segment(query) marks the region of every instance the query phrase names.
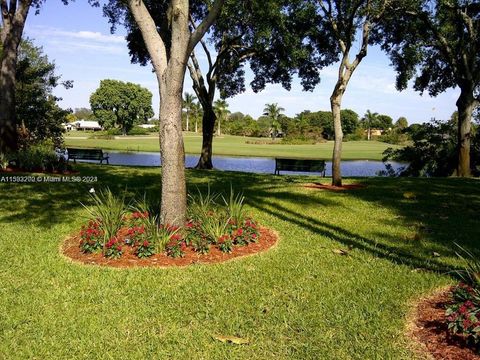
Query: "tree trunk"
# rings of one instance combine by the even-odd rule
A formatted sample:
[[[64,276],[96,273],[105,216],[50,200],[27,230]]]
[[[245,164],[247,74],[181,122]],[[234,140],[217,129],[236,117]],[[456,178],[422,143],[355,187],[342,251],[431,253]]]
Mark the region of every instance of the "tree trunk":
[[[456,175],[460,177],[467,177],[471,176],[470,152],[471,132],[471,124],[472,114],[475,108],[475,102],[473,94],[473,90],[467,89],[462,89],[456,104],[458,111],[458,115],[457,150],[458,160],[456,172]]]
[[[17,52],[23,32],[24,26],[28,13],[31,2],[31,0],[19,1],[16,12],[12,13],[5,12],[2,14],[3,18],[3,27],[0,32],[0,40],[2,44],[2,51],[0,59],[0,153],[4,153],[8,151],[14,151],[18,149],[18,138],[15,107],[15,92],[16,78]],[[16,11],[12,7],[9,11]]]
[[[185,221],[186,205],[185,153],[182,132],[182,99],[181,95],[183,91],[183,73],[181,67],[169,71],[180,73],[173,76],[168,76],[168,83],[163,84],[166,91],[161,91],[161,95],[162,101],[160,107],[160,140],[162,172],[161,220],[163,224],[183,225]]]
[[[341,91],[334,91],[330,99],[333,118],[334,128],[334,145],[332,161],[332,186],[342,186],[341,165],[342,144],[343,140],[343,133],[341,121],[341,107],[342,95],[343,95]]]
[[[0,152],[4,153],[10,150],[16,150],[18,147],[18,138],[16,121],[15,102],[15,79],[17,56],[17,45],[12,41],[7,41],[3,46],[3,50],[1,62],[0,75]]]
[[[189,111],[187,111],[186,116],[186,130],[188,133],[189,129]]]
[[[206,104],[202,103],[203,107],[202,130],[202,148],[200,157],[195,169],[213,169],[212,158],[212,146],[213,142],[214,128],[216,117],[212,104]]]

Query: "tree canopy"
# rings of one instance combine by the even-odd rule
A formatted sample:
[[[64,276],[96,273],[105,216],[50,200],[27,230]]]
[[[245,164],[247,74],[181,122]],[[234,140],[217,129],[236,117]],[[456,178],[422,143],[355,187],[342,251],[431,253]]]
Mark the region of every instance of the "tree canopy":
[[[378,33],[383,49],[389,54],[397,74],[396,86],[400,90],[405,89],[413,78],[413,88],[420,92],[428,91],[431,96],[435,96],[450,88],[459,87],[460,93],[457,102],[459,117],[457,136],[457,176],[468,176],[470,172],[470,146],[472,113],[480,103],[479,89],[480,81],[480,6],[477,1],[457,0],[397,0],[390,4],[391,8],[382,24],[382,31]]]
[[[60,108],[56,103],[61,99],[53,95],[54,88],[58,86],[63,86],[70,89],[73,85],[71,81],[60,81],[61,77],[55,73],[55,64],[49,61],[48,57],[43,54],[42,48],[34,45],[32,41],[28,39],[23,39],[18,50],[18,60],[16,72],[16,113],[23,137],[21,140],[31,142],[35,142],[47,139],[51,139],[58,145],[61,143],[62,131],[61,123],[66,122],[66,117],[70,112]]]
[[[101,125],[107,129],[117,127],[121,128],[125,135],[135,124],[146,123],[149,118],[153,116],[152,101],[152,94],[148,89],[144,88],[139,85],[128,82],[127,83],[120,81],[107,79],[101,81],[99,87],[90,97],[90,105],[95,116]]]

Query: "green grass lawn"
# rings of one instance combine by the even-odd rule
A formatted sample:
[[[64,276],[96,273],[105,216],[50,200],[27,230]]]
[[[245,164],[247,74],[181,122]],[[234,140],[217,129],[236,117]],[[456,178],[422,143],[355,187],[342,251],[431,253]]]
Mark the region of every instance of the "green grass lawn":
[[[225,135],[214,139],[214,155],[244,156],[267,157],[285,157],[316,158],[331,159],[333,148],[333,141],[313,145],[247,144],[246,141],[254,141],[259,140],[268,141],[268,139],[251,138],[245,137]],[[80,132],[69,133],[65,140],[66,145],[72,147],[95,147],[108,150],[131,151],[142,151],[155,152],[159,151],[159,139],[152,136],[144,137],[126,137],[123,139],[107,140],[101,139],[80,139],[72,137],[88,136],[92,134],[83,134]],[[354,141],[350,142],[345,142],[343,146],[343,160],[381,160],[383,151],[387,148],[396,146],[376,141]],[[190,133],[186,133],[184,137],[185,143],[185,149],[187,154],[200,154],[202,139],[199,134]]]
[[[205,189],[209,181],[214,191],[227,191],[231,183],[247,197],[249,211],[262,223],[276,230],[281,237],[277,247],[263,254],[221,264],[164,269],[144,268],[122,270],[73,264],[61,256],[58,248],[65,237],[79,229],[84,211],[79,201],[88,202],[89,183],[0,183],[0,329],[0,358],[75,359],[111,358],[120,359],[415,359],[405,335],[406,317],[414,300],[454,281],[445,269],[458,266],[453,247],[454,240],[469,249],[478,248],[478,211],[480,204],[480,189],[478,180],[444,179],[404,179],[374,178],[361,180],[368,188],[339,193],[307,189],[301,184],[313,178],[234,173],[188,171],[188,189]],[[160,169],[88,165],[78,165],[82,175],[98,176],[96,189],[106,186],[118,192],[128,189],[129,196],[146,192],[151,196],[159,196]],[[232,335],[248,338],[252,343],[241,347],[212,340],[212,335]],[[339,256],[331,250],[353,246],[350,256]],[[403,192],[416,192],[416,199],[404,199]],[[432,257],[432,251],[440,253],[442,257]]]

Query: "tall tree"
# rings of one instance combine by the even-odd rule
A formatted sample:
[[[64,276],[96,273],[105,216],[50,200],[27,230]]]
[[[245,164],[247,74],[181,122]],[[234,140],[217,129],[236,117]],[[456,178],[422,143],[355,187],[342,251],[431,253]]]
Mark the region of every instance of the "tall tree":
[[[335,136],[332,165],[332,184],[336,186],[342,186],[341,166],[341,159],[343,136],[341,117],[341,110],[342,100],[352,75],[367,54],[368,46],[372,41],[371,36],[373,29],[382,17],[388,0],[318,0],[318,9],[319,19],[316,27],[318,39],[323,40],[326,34],[335,40],[335,45],[329,49],[325,47],[325,43],[315,39],[315,45],[320,52],[332,52],[332,56],[340,59],[336,84],[331,94],[330,101],[333,118]],[[355,37],[358,33],[362,34],[358,46],[358,51],[354,51]]]
[[[61,81],[60,76],[55,73],[55,64],[49,61],[48,57],[43,54],[41,47],[35,46],[31,40],[23,39],[18,49],[18,60],[16,70],[16,113],[22,136],[20,143],[26,145],[47,139],[52,140],[57,146],[61,144],[62,140],[62,133],[63,129],[60,123],[67,122],[66,118],[69,112],[60,108],[56,103],[61,99],[53,95],[54,88],[61,85],[68,89],[72,87],[72,81]]]
[[[220,99],[215,101],[214,105],[214,109],[217,119],[218,117],[217,131],[217,135],[220,136],[221,134],[221,124],[222,120],[225,123],[227,116],[230,112],[228,109],[228,104],[225,99]]]
[[[190,18],[189,0],[177,0],[152,2],[153,7],[147,8],[143,0],[110,0],[109,5],[104,9],[107,15],[112,15],[111,19],[118,21],[126,19],[125,23],[135,23],[140,32],[158,81],[160,97],[160,141],[162,168],[161,220],[165,223],[180,225],[184,223],[186,212],[185,154],[182,133],[182,98],[184,78],[189,56],[219,15],[225,0],[215,0],[207,10],[194,31],[189,28]]]
[[[459,116],[457,136],[457,160],[456,174],[463,177],[471,174],[470,154],[471,128],[472,114],[480,103],[479,89],[480,81],[480,5],[478,1],[460,0],[397,0],[392,2],[392,8],[382,25],[383,48],[389,53],[393,64],[398,74],[396,86],[400,90],[405,89],[410,79],[414,78],[414,89],[421,92],[428,91],[431,96],[435,96],[450,88],[457,87],[461,90],[456,102]]]
[[[373,113],[369,110],[367,110],[362,121],[367,131],[367,140],[371,140],[371,128],[374,127],[377,122],[377,121],[379,114],[375,112]]]
[[[183,102],[183,108],[186,112],[186,130],[188,133],[189,129],[189,116],[193,109],[195,103],[196,97],[192,94],[185,92]]]
[[[107,79],[101,81],[99,87],[90,97],[90,102],[94,115],[98,119],[100,124],[106,128],[120,127],[124,135],[136,124],[144,123],[153,115],[152,102],[152,95],[149,90],[136,84],[114,80]]]
[[[18,147],[17,123],[15,109],[15,92],[17,57],[17,51],[21,40],[26,19],[33,0],[13,0],[9,1],[5,0],[0,0],[0,4],[2,23],[0,30],[0,45],[1,45],[0,60],[0,154],[9,150],[16,150]],[[33,3],[39,7],[42,0],[37,0]]]
[[[264,115],[268,117],[270,119],[271,123],[271,136],[273,140],[275,140],[278,134],[279,128],[280,126],[279,121],[283,111],[285,111],[285,109],[281,107],[279,107],[277,103],[272,103],[270,104],[266,104],[264,110]]]

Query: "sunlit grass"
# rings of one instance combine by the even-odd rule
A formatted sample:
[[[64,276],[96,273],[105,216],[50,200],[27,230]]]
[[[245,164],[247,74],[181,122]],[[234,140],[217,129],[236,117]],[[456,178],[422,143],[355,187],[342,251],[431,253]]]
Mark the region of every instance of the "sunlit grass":
[[[479,181],[451,179],[379,179],[357,180],[367,184],[367,188],[341,193],[335,193],[303,188],[302,183],[311,182],[312,178],[216,172],[189,172],[188,176],[189,191],[194,195],[197,187],[205,193],[209,182],[212,192],[222,192],[228,196],[231,182],[235,191],[242,191],[246,199],[246,210],[263,224],[276,230],[281,237],[278,246],[267,253],[222,264],[193,266],[180,269],[136,269],[120,270],[73,264],[61,256],[58,249],[65,236],[79,230],[85,212],[79,201],[89,204],[88,191],[93,184],[73,183],[0,184],[0,255],[0,358],[27,358],[54,359],[58,358],[175,359],[414,359],[404,335],[405,321],[412,300],[453,281],[445,272],[450,267],[461,266],[455,255],[454,241],[471,250],[478,247],[478,211],[480,203]],[[82,176],[97,176],[96,190],[108,185],[114,192],[128,191],[127,200],[133,196],[158,198],[160,179],[158,169],[87,165],[78,165]],[[231,335],[250,339],[250,345],[237,346],[216,341],[211,335]],[[350,248],[349,256],[338,255],[333,250]],[[404,199],[403,194],[408,191],[416,194],[415,199]],[[431,256],[433,251],[438,252],[442,257]]]
[[[281,144],[281,139],[277,140],[280,144],[247,144],[246,141],[265,140],[265,138],[261,139],[226,135],[219,137],[215,137],[213,144],[213,149],[214,155],[246,156],[261,157],[289,157],[330,159],[332,156],[333,146],[333,142],[331,141],[314,145],[285,145]],[[159,139],[152,136],[146,137],[133,137],[118,138],[114,140],[74,138],[75,134],[77,137],[88,136],[80,132],[68,136],[65,140],[66,145],[72,147],[95,147],[107,150],[159,152]],[[343,159],[348,160],[381,160],[383,151],[387,148],[396,146],[376,141],[353,141],[343,143]],[[202,138],[197,134],[189,133],[184,136],[186,154],[200,154]]]

